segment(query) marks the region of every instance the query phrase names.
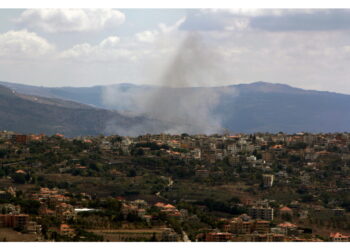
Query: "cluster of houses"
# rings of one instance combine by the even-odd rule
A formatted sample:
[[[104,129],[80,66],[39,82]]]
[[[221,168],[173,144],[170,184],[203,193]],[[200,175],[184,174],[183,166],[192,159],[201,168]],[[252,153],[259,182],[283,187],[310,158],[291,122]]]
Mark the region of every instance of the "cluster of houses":
[[[22,212],[20,205],[15,205],[11,203],[0,203],[0,228],[12,228],[25,231],[28,233],[36,234],[40,235],[41,230],[41,226],[31,219],[29,215]],[[7,190],[0,190],[0,200],[7,200],[12,197],[16,197],[16,189],[10,186]]]
[[[262,186],[267,189],[272,188],[277,184],[287,184],[297,180],[298,184],[317,191],[314,176],[324,167],[326,160],[333,157],[339,159],[340,170],[332,175],[339,180],[335,183],[329,183],[326,189],[333,192],[350,189],[350,178],[340,176],[340,172],[350,173],[350,134],[346,133],[328,134],[318,134],[300,133],[291,135],[283,134],[258,133],[251,135],[244,134],[230,135],[174,135],[164,134],[133,137],[102,136],[96,137],[63,138],[65,136],[57,133],[55,137],[70,141],[77,140],[103,152],[122,157],[132,156],[134,150],[137,145],[142,150],[144,157],[167,157],[186,160],[197,160],[202,163],[196,165],[195,176],[202,179],[209,178],[213,174],[209,166],[225,159],[235,170],[234,166],[241,165],[243,169],[248,168],[262,169]],[[312,204],[307,205],[294,201],[277,209],[271,207],[267,204],[246,204],[248,213],[226,221],[221,231],[213,231],[199,235],[197,240],[214,241],[303,241],[301,228],[287,220],[271,227],[276,212],[287,218],[297,215],[301,219],[307,219],[310,211],[316,214],[339,217],[346,215],[346,211],[336,203],[329,203],[327,209],[323,206]],[[70,204],[71,198],[66,192],[58,189],[43,188],[32,194],[31,199],[40,202],[39,216],[54,216],[62,222],[59,227],[51,230],[63,235],[73,237],[75,233],[69,222],[77,219],[77,208]],[[135,214],[151,225],[153,217],[147,212],[153,205],[169,217],[173,217],[181,221],[185,219],[188,212],[177,208],[171,204],[159,202],[152,205],[143,200],[136,200],[132,201],[120,200],[122,205],[122,213],[126,216],[130,213]],[[32,233],[40,234],[41,226],[30,216],[21,212],[21,207],[10,204],[0,204],[0,227],[20,228]],[[25,135],[3,130],[0,134],[0,150],[12,149],[16,153],[29,154],[25,145],[33,141],[50,141],[50,137],[43,135]],[[293,159],[302,160],[304,165],[295,173],[291,173],[287,168]],[[340,232],[332,232],[329,236],[330,241],[349,241],[349,236]],[[17,195],[13,187],[0,192],[0,199]],[[166,234],[167,239],[180,240],[180,236],[169,229]],[[59,171],[64,173],[68,168],[68,161],[61,161]],[[58,152],[62,149],[52,141],[48,150]],[[73,160],[74,164],[70,168],[82,170],[88,168]],[[27,175],[27,170],[17,169],[16,174]],[[155,153],[150,144],[159,146]],[[273,169],[277,160],[281,168]],[[123,174],[114,169],[115,174]],[[110,163],[116,159],[107,159]],[[310,241],[317,239],[306,239]],[[88,154],[88,150],[83,151]]]
[[[290,135],[280,133],[276,134],[260,133],[250,135],[246,134],[228,135],[215,135],[211,136],[203,135],[171,135],[167,134],[151,135],[149,134],[136,137],[122,137],[108,136],[92,137],[64,138],[67,140],[79,140],[84,143],[98,146],[101,150],[115,154],[130,155],[135,145],[139,144],[152,143],[160,146],[167,145],[167,148],[162,148],[158,151],[164,156],[188,160],[192,159],[201,160],[209,165],[227,158],[230,164],[235,165],[239,163],[245,165],[242,167],[251,167],[262,169],[267,175],[272,173],[272,163],[277,159],[281,162],[288,163],[286,155],[290,157],[299,157],[307,162],[304,167],[300,172],[299,179],[305,184],[309,184],[311,177],[309,171],[304,170],[318,170],[322,164],[322,159],[339,154],[344,162],[343,170],[350,170],[345,162],[350,160],[350,151],[348,146],[350,143],[350,136],[348,133],[334,134],[315,134],[301,133]],[[49,139],[44,135],[24,135],[6,131],[0,132],[0,139],[8,139],[7,143],[2,144],[1,147],[9,147],[13,144],[25,144],[31,141],[44,141]],[[285,181],[287,184],[291,175],[285,169],[281,169],[277,172],[273,173],[274,177],[268,177],[264,178],[264,186],[268,187],[271,186],[276,178],[280,181]],[[147,146],[141,147],[145,156],[155,157],[153,150]],[[206,176],[206,167],[200,166],[198,170],[198,176]],[[56,137],[63,138],[63,135],[57,133]],[[331,150],[335,148],[339,151]],[[350,185],[350,179],[348,181]]]
[[[40,202],[39,214],[36,216],[21,213],[21,206],[8,203],[0,204],[0,228],[6,227],[15,229],[25,233],[32,233],[38,235],[38,240],[41,240],[42,226],[36,222],[42,217],[51,216],[56,217],[61,224],[57,227],[48,228],[47,234],[49,238],[53,238],[54,233],[71,238],[76,235],[74,224],[77,218],[79,212],[94,211],[97,209],[85,208],[78,206],[74,206],[70,204],[70,198],[65,190],[44,188],[40,188],[38,191],[31,194],[30,199],[35,200]],[[112,230],[106,227],[105,232],[113,231],[114,236],[118,236],[121,241],[127,239],[132,240],[143,239],[165,241],[181,241],[182,237],[171,228],[163,225],[159,228],[154,228],[150,226],[152,221],[158,219],[146,212],[153,206],[170,217],[183,218],[184,212],[178,210],[174,205],[158,202],[152,205],[145,201],[140,199],[128,201],[121,197],[116,198],[121,204],[121,211],[125,219],[130,214],[135,214],[148,223],[149,227],[142,229],[126,229]],[[82,197],[92,199],[87,195],[82,193]],[[7,194],[9,191],[2,191]]]
[[[202,237],[202,240],[209,241],[233,241],[260,242],[269,242],[300,241],[321,241],[317,238],[308,238],[306,239],[302,237],[304,230],[300,228],[296,225],[292,223],[288,222],[283,222],[276,225],[272,226],[272,221],[268,220],[254,219],[253,217],[246,214],[243,214],[239,216],[231,219],[223,219],[224,224],[221,231],[213,232],[209,232],[203,235],[199,235],[198,238]],[[333,241],[333,237],[329,239]]]
[[[298,209],[293,209],[287,206],[282,206],[278,208],[272,208],[268,205],[271,200],[258,200],[256,201],[247,201],[243,202],[248,206],[247,212],[231,219],[222,218],[220,219],[222,226],[221,228],[213,230],[197,235],[197,240],[202,241],[221,241],[254,242],[283,242],[287,241],[292,242],[315,242],[322,241],[321,239],[315,236],[310,228],[305,228],[289,221],[283,221],[284,218],[292,218]],[[331,232],[327,240],[337,242],[346,242],[350,241],[350,237],[346,234],[335,232]],[[344,216],[344,209],[330,209],[326,211],[328,216]],[[275,215],[279,215],[277,221]]]

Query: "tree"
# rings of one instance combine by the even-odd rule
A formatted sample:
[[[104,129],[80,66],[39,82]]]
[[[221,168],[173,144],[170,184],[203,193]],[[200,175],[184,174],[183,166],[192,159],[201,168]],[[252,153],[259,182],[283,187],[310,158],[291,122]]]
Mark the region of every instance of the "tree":
[[[6,174],[4,170],[0,168],[0,178],[4,176],[6,175],[4,174]]]
[[[291,221],[292,219],[292,218],[291,214],[287,213],[283,213],[281,216],[282,219],[286,221]]]
[[[154,232],[150,240],[152,242],[156,242],[157,240],[156,235]]]
[[[39,201],[33,200],[21,200],[18,202],[21,207],[23,210],[23,212],[30,214],[38,214],[39,209],[41,205]]]
[[[2,149],[0,151],[0,158],[6,158],[4,157],[8,154],[8,150]]]
[[[20,184],[24,184],[26,181],[25,175],[20,173],[15,173],[16,174],[12,175],[12,178],[14,182]]]
[[[143,156],[144,154],[144,150],[141,148],[139,148],[134,152],[135,156]]]
[[[136,170],[133,168],[129,170],[127,174],[127,177],[135,177],[137,174]]]

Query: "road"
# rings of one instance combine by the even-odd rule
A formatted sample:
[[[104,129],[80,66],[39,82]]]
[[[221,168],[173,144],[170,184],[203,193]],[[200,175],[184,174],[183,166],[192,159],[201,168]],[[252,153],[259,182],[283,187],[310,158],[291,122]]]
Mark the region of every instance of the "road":
[[[185,242],[191,242],[191,241],[188,236],[186,232],[182,230],[182,240]],[[168,183],[167,187],[172,187],[174,183],[174,182],[170,176],[168,179]],[[165,198],[161,196],[160,192],[157,192],[156,195],[161,198],[165,199]]]
[[[184,231],[182,231],[182,237],[184,242],[191,242],[191,241],[188,236],[186,232]]]

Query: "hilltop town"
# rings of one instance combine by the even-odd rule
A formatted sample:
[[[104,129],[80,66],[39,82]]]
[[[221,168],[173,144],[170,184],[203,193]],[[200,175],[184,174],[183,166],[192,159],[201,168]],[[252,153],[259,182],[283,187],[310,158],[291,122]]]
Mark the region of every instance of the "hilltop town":
[[[316,134],[305,133],[291,134],[279,134],[257,133],[253,134],[193,135],[148,134],[136,137],[114,136],[90,136],[70,138],[60,134],[50,136],[2,131],[0,135],[0,241],[221,241],[315,241],[349,241],[350,237],[350,133]]]

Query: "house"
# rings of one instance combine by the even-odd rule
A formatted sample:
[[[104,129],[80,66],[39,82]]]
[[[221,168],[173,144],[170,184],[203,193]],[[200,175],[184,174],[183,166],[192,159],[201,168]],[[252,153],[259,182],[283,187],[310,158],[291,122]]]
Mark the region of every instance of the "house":
[[[341,208],[334,208],[336,209],[332,209],[332,214],[335,216],[345,216],[346,212],[345,214],[345,209]]]
[[[125,217],[129,214],[132,213],[138,213],[138,207],[134,205],[123,203],[122,206],[121,211]]]
[[[64,236],[70,237],[74,237],[75,235],[74,229],[73,229],[67,224],[61,224],[59,229],[59,233]]]
[[[137,200],[131,201],[130,204],[135,206],[139,208],[145,209],[148,208],[148,203],[144,200],[139,199]]]
[[[146,210],[144,209],[139,209],[138,208],[137,213],[139,217],[144,217],[146,214]]]
[[[64,221],[69,221],[67,220],[73,219],[73,221],[76,217],[76,214],[73,206],[69,204],[62,202],[57,205],[56,206],[56,214],[58,218]]]
[[[205,241],[210,242],[226,242],[232,240],[233,236],[233,234],[232,233],[222,232],[210,232],[212,233],[207,233],[205,236]]]
[[[55,194],[57,195],[50,195],[48,201],[49,205],[54,206],[55,206],[60,203],[69,201],[70,199],[70,198],[60,194]]]
[[[16,197],[16,188],[14,188],[10,186],[7,190],[8,193],[14,197]]]
[[[199,159],[200,161],[201,157],[201,152],[200,148],[196,148],[192,150],[191,153],[192,158],[197,159]]]
[[[154,206],[160,208],[162,210],[168,210],[168,211],[172,210],[172,211],[176,210],[176,207],[170,204],[165,204],[161,202],[156,202],[158,203],[154,204]]]
[[[285,223],[280,223],[278,226],[278,228],[280,228],[284,235],[289,235],[295,233],[297,229],[297,225],[293,224],[289,222],[283,222]]]
[[[252,220],[251,217],[245,214],[243,214],[231,220],[229,223],[224,226],[225,231],[236,234],[249,234],[253,232],[262,233],[268,233],[270,230],[270,223],[269,221],[261,220]]]
[[[152,217],[151,215],[146,215],[148,214],[144,215],[140,218],[143,218],[149,225],[151,223]]]
[[[27,225],[26,226],[26,230],[28,233],[35,234],[40,234],[42,229],[42,227],[39,223],[38,225],[35,221],[29,221]]]
[[[280,207],[279,211],[281,215],[285,215],[287,214],[292,216],[293,214],[293,210],[290,208],[286,206],[285,206],[281,208]]]
[[[39,210],[39,214],[42,215],[46,215],[53,216],[55,215],[55,211],[47,208],[46,206],[41,206]]]
[[[6,203],[4,204],[0,204],[0,213],[5,214],[20,214],[20,206],[18,205],[14,205],[10,203]]]
[[[17,174],[25,174],[27,173],[23,170],[20,169],[14,172]]]
[[[182,216],[179,210],[174,206],[170,204],[165,204],[161,202],[157,202],[159,203],[154,204],[154,206],[160,209],[163,213],[167,214],[167,216],[173,217],[182,218]]]
[[[334,233],[331,233],[330,236],[330,240],[334,242],[349,242],[350,236],[348,236],[338,232]]]
[[[162,241],[171,242],[175,242],[179,241],[179,236],[173,229],[169,228],[165,228],[162,234]]]

